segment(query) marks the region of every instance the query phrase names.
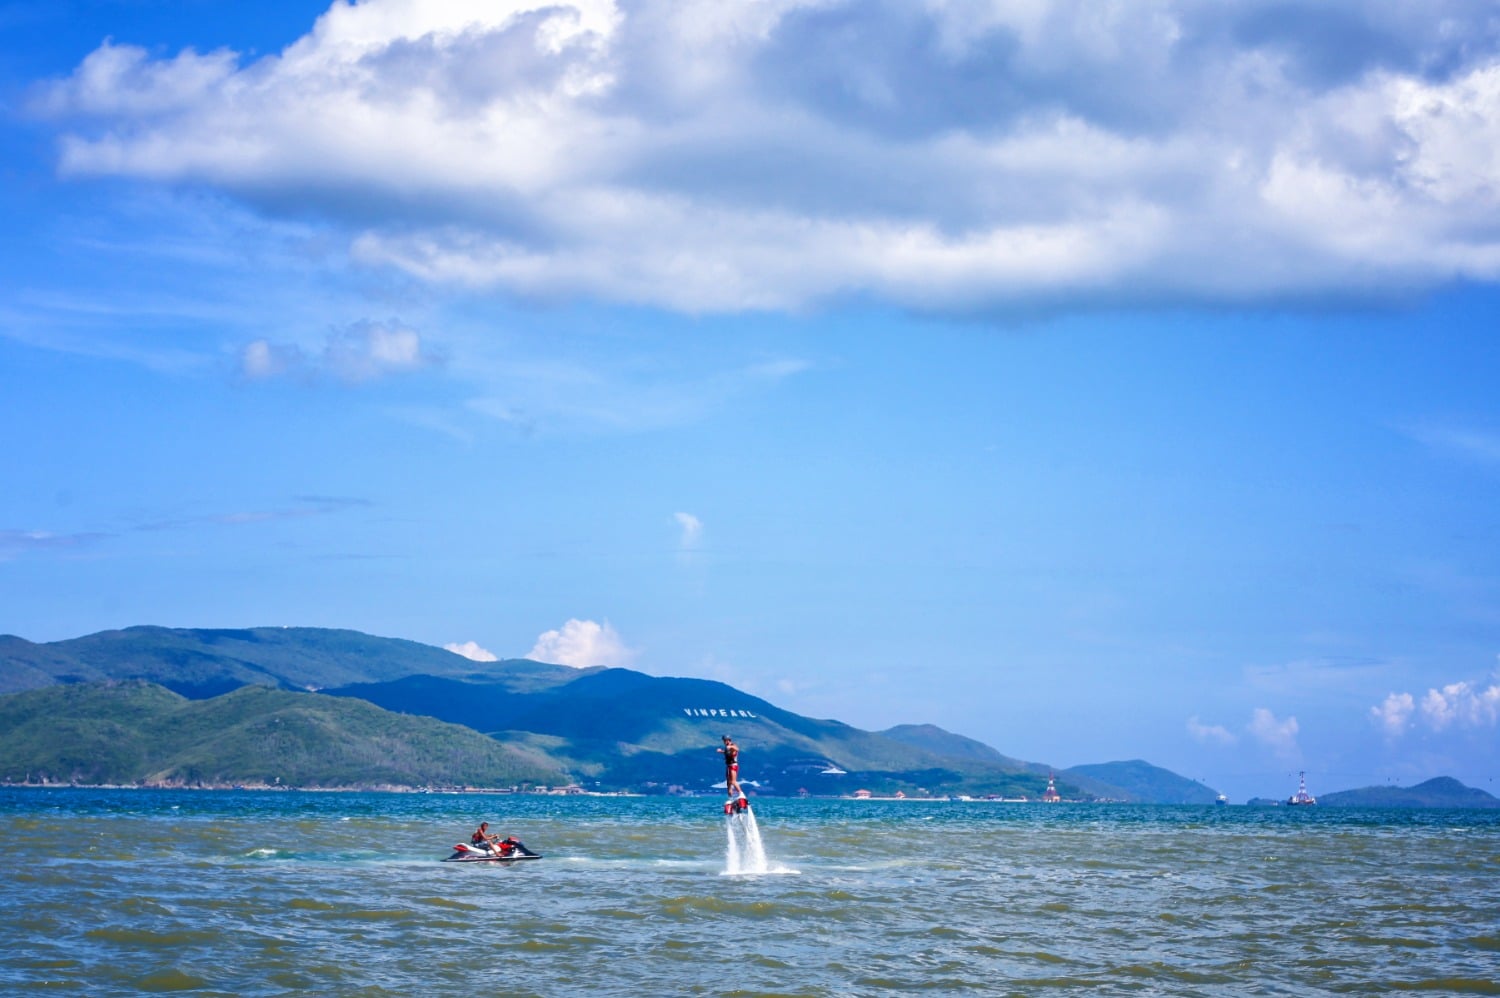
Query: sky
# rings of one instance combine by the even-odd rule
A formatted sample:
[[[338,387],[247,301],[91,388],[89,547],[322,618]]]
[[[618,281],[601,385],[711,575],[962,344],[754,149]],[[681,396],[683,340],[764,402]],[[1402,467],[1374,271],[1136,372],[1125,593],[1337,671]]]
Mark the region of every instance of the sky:
[[[872,729],[926,722],[1058,767],[1140,757],[1242,799],[1290,795],[1302,770],[1313,793],[1450,775],[1500,796],[1500,21],[1491,2],[988,0],[360,1],[0,0],[0,631],[44,643],[129,625],[338,627],[446,646],[475,659],[520,657],[722,680],[791,710]]]

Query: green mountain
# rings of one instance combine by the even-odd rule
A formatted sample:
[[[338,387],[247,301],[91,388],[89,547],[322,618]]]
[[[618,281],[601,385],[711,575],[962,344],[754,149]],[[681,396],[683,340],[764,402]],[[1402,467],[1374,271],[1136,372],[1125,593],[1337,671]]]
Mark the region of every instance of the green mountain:
[[[990,746],[976,740],[949,732],[933,724],[903,724],[884,730],[881,735],[940,756],[955,759],[965,759],[1008,767],[1025,768],[1031,764],[1005,756]]]
[[[625,669],[575,669],[522,660],[479,663],[432,646],[349,631],[309,628],[193,629],[133,627],[43,644],[0,635],[0,692],[50,689],[61,684],[145,681],[192,700],[214,703],[245,686],[290,692],[321,691],[328,702],[366,702],[389,711],[461,725],[526,753],[536,779],[559,768],[602,787],[707,789],[722,778],[718,736],[729,732],[743,748],[742,778],[759,783],[762,792],[840,794],[862,788],[878,793],[1040,796],[1050,768],[1008,757],[988,746],[930,725],[901,725],[883,732],[863,731],[841,722],[804,717],[721,683],[692,679],[655,677]],[[1179,799],[1181,791],[1159,775],[1124,786],[1085,766],[1057,774],[1063,796],[1146,800]],[[48,754],[44,727],[25,728],[38,743],[30,748],[8,735],[0,767],[44,763],[72,777],[90,770]],[[155,767],[147,775],[184,774],[169,728],[136,746]],[[201,771],[241,772],[240,749],[226,740],[220,751],[210,739],[192,762]],[[424,769],[415,782],[487,782]],[[393,775],[376,779],[372,772],[335,777],[363,782],[402,782]],[[339,720],[308,727],[336,743]],[[175,709],[186,717],[196,708],[179,703]]]
[[[1217,797],[1216,791],[1202,784],[1141,760],[1133,760],[1078,766],[1063,771],[1065,775],[1076,778],[1091,779],[1120,788],[1129,794],[1127,799],[1164,804],[1214,804]]]
[[[190,700],[155,684],[137,681],[59,685],[0,696],[0,779],[9,782],[40,781],[130,785],[269,785],[318,787],[553,784],[567,781],[556,762],[524,746],[511,747],[466,728],[432,719],[394,714],[364,702],[248,686],[207,700]]]
[[[1132,789],[1087,772],[1088,767],[1078,767],[1064,771],[1057,771],[1046,765],[1011,758],[1000,753],[989,745],[930,724],[917,725],[901,725],[885,730],[883,735],[926,750],[951,760],[990,763],[1008,771],[1031,773],[1036,779],[1030,784],[1038,788],[1035,792],[1028,792],[1018,785],[1002,796],[1037,796],[1045,786],[1045,779],[1055,774],[1062,777],[1057,786],[1063,795],[1070,798],[1082,797],[1138,802],[1171,802],[1159,800],[1149,794],[1155,787],[1143,786]]]
[[[513,744],[526,744],[565,761],[580,779],[606,786],[675,786],[702,791],[724,778],[717,749],[722,734],[730,734],[742,748],[741,776],[768,792],[850,793],[860,787],[880,794],[901,791],[911,794],[992,793],[1039,795],[1046,783],[1035,767],[1009,760],[990,749],[984,758],[953,757],[836,721],[806,718],[717,681],[655,677],[624,668],[575,672],[570,682],[519,693],[513,684],[424,676],[324,690],[328,695],[357,697],[393,710],[416,711],[496,735]]]
[[[1500,799],[1480,789],[1468,787],[1452,777],[1438,777],[1408,788],[1375,786],[1325,794],[1318,798],[1319,806],[1336,807],[1427,808],[1500,808]]]
[[[517,676],[505,663],[478,663],[443,649],[406,640],[377,637],[354,631],[311,628],[185,629],[139,626],[39,645],[11,635],[0,636],[0,693],[44,687],[59,682],[143,679],[195,698],[214,696],[249,684],[292,690],[305,690],[363,682],[385,681],[416,674],[459,677]],[[576,672],[544,665],[545,669]]]

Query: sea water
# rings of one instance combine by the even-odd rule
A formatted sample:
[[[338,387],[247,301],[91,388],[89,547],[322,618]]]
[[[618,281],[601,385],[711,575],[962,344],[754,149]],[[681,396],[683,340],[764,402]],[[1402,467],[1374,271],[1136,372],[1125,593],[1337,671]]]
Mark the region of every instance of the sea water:
[[[766,873],[729,873],[722,798],[671,799],[275,792],[0,789],[0,994],[441,995],[859,995],[882,994],[1113,995],[1500,994],[1500,813],[1485,812],[753,799]],[[515,865],[439,863],[482,819],[546,856]]]

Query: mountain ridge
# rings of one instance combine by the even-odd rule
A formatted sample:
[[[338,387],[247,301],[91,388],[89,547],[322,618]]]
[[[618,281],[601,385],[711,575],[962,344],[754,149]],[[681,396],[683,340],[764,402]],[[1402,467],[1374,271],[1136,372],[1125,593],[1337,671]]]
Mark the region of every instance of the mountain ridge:
[[[520,659],[478,662],[434,646],[340,629],[292,627],[188,629],[142,625],[39,645],[13,635],[0,636],[0,693],[14,694],[61,684],[148,682],[191,700],[208,701],[247,687],[365,702],[384,711],[434,718],[506,742],[601,786],[704,790],[713,782],[719,735],[731,732],[744,748],[742,775],[769,793],[849,793],[862,788],[878,794],[1039,796],[1054,768],[1009,757],[978,741],[928,725],[899,725],[884,732],[864,731],[843,722],[806,717],[722,683],[706,679],[658,677],[626,669],[572,668]],[[1057,771],[1064,797],[1133,800],[1141,796],[1078,768]]]

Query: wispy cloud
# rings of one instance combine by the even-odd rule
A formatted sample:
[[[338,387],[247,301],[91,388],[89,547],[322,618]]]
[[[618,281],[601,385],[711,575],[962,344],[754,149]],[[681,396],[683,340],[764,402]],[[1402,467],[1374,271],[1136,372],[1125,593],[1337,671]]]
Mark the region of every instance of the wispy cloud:
[[[1299,757],[1300,751],[1297,741],[1299,725],[1295,715],[1280,720],[1268,708],[1256,708],[1253,712],[1247,729],[1251,736],[1283,759],[1294,760]]]
[[[625,644],[622,638],[608,622],[600,623],[590,620],[570,619],[560,628],[546,631],[538,637],[536,643],[524,657],[532,660],[580,668],[595,666],[626,667],[634,661],[636,652]]]
[[[270,215],[324,217],[346,236],[351,260],[433,282],[551,297],[578,294],[691,312],[792,308],[862,296],[915,308],[963,310],[1165,300],[1231,302],[1407,290],[1454,279],[1499,277],[1500,36],[1487,3],[1449,0],[1430,5],[1144,2],[1103,5],[1087,0],[985,5],[801,0],[756,4],[522,0],[489,6],[368,0],[331,6],[309,33],[279,54],[251,60],[232,52],[161,54],[109,41],[35,95],[34,109],[62,123],[61,167],[69,177],[116,176],[209,188]]]
[[[787,379],[813,368],[811,362],[788,358],[748,363],[737,361],[703,369],[704,361],[628,350],[619,355],[569,359],[522,356],[530,347],[501,348],[470,339],[463,344],[468,354],[452,367],[454,375],[483,384],[483,393],[465,403],[469,412],[506,424],[527,435],[551,433],[634,433],[687,424],[748,395],[773,390]]]
[[[1197,715],[1188,718],[1186,726],[1190,736],[1200,743],[1227,746],[1235,744],[1238,740],[1236,736],[1225,727],[1221,725],[1207,725],[1202,723]]]
[[[1450,424],[1425,423],[1408,426],[1404,430],[1408,436],[1442,454],[1479,464],[1500,466],[1500,432]]]
[[[1243,671],[1246,686],[1259,693],[1279,696],[1311,690],[1323,690],[1336,691],[1348,688],[1353,682],[1366,680],[1381,673],[1389,667],[1387,663],[1369,659],[1306,658],[1268,665],[1253,665],[1245,667]]]
[[[13,559],[27,553],[54,553],[71,551],[92,546],[110,535],[102,533],[88,532],[59,534],[40,530],[0,530],[0,561]]]
[[[241,374],[252,381],[292,376],[305,378],[326,375],[346,383],[366,382],[386,375],[412,372],[436,364],[436,358],[425,349],[419,333],[396,322],[381,323],[362,321],[331,333],[318,353],[311,355],[295,344],[273,342],[262,337],[243,346],[240,358]]]
[[[0,530],[0,561],[11,560],[24,554],[58,555],[90,548],[132,532],[151,533],[213,526],[232,528],[331,515],[372,505],[368,500],[358,498],[308,495],[294,498],[290,504],[273,508],[236,510],[188,515],[159,516],[140,520],[117,531],[84,531],[61,533],[44,530]]]
[[[155,519],[138,524],[135,529],[145,531],[159,531],[206,525],[236,526],[268,523],[278,521],[303,519],[335,514],[372,505],[368,500],[348,497],[314,496],[299,496],[289,505],[271,508],[251,509]]]

